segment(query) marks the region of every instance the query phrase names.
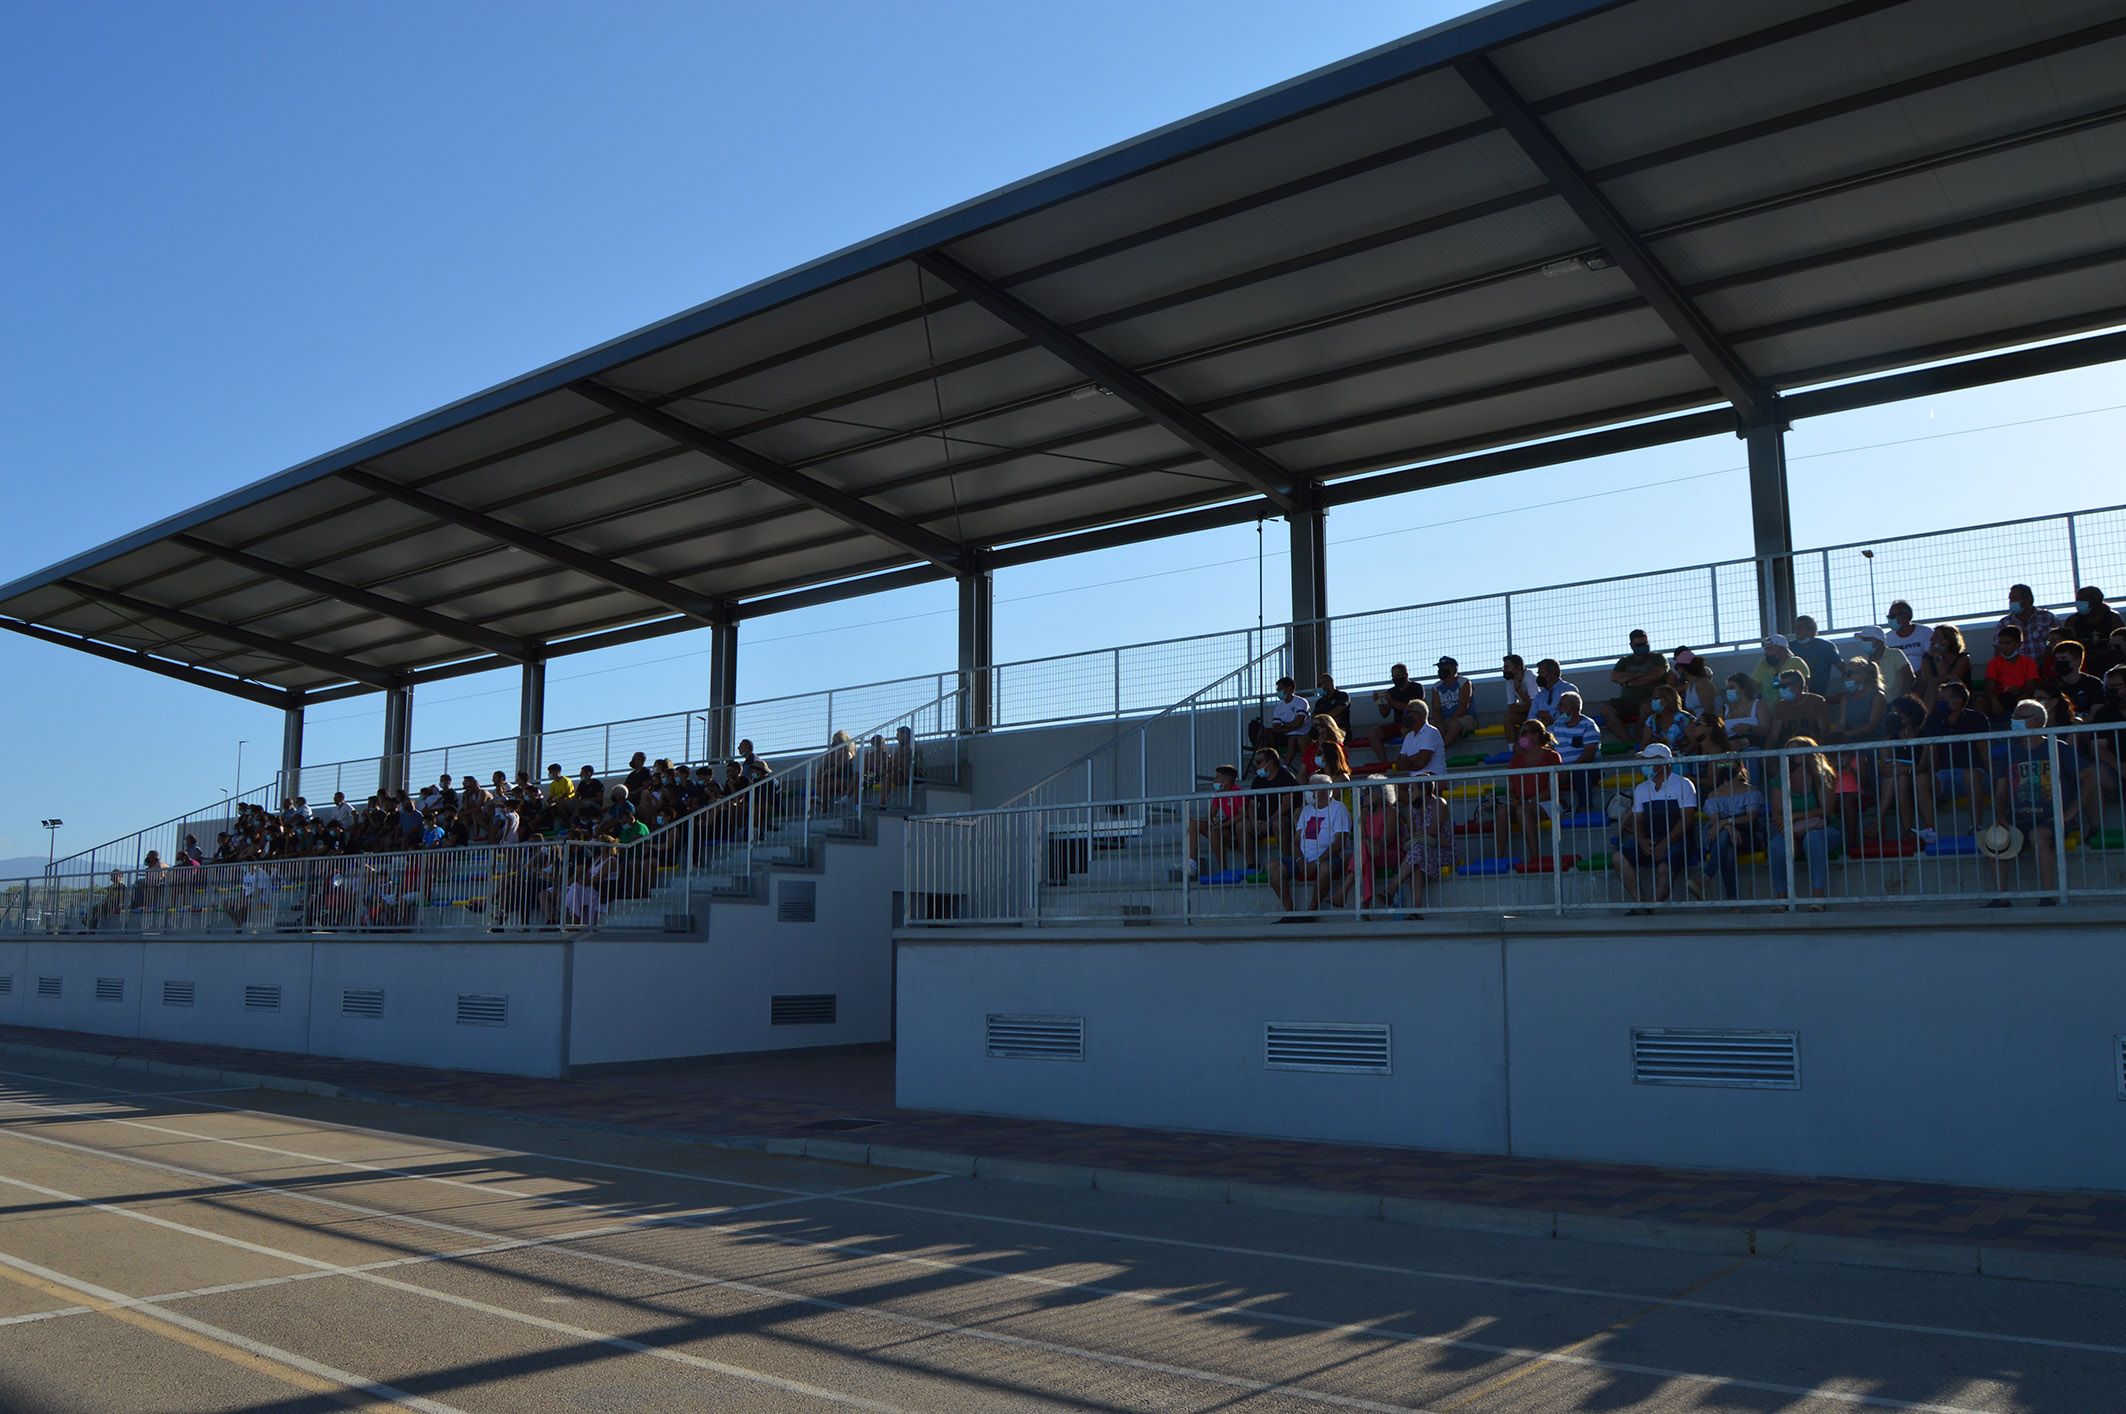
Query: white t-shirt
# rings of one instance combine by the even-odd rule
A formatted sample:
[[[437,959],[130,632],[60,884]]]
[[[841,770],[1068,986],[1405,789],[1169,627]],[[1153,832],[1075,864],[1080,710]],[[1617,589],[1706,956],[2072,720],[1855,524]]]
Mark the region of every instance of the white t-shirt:
[[[1323,806],[1307,805],[1297,819],[1296,829],[1301,857],[1309,862],[1317,861],[1327,852],[1337,835],[1349,837],[1352,827],[1350,815],[1343,803],[1332,796],[1328,804]]]
[[[1277,729],[1286,729],[1305,722],[1308,718],[1311,710],[1306,700],[1295,693],[1289,701],[1281,699],[1273,703],[1270,709],[1268,722],[1271,727]]]
[[[1633,789],[1633,806],[1635,813],[1644,812],[1654,802],[1665,801],[1682,808],[1696,808],[1698,801],[1697,789],[1689,779],[1671,770],[1665,781],[1658,783],[1650,779],[1640,781]]]
[[[1530,714],[1554,718],[1558,710],[1558,698],[1565,693],[1578,693],[1578,688],[1570,681],[1562,679],[1547,688],[1537,685],[1531,674],[1529,699]]]
[[[1889,647],[1903,654],[1915,675],[1931,639],[1931,627],[1914,622],[1903,634],[1885,629],[1885,639]]]
[[[1405,734],[1399,754],[1405,760],[1412,760],[1420,753],[1429,750],[1432,754],[1423,766],[1413,768],[1411,774],[1418,776],[1439,776],[1445,774],[1446,747],[1440,732],[1428,722],[1424,727]]]

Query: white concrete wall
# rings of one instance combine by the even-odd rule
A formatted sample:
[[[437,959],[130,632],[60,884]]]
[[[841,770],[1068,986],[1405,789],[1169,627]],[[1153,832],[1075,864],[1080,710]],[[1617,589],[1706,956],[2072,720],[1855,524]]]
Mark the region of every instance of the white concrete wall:
[[[1145,1126],[1216,1130],[1485,1151],[1504,1148],[1505,1059],[1497,943],[1480,937],[1384,948],[1374,941],[1133,941],[1120,934],[1108,940],[1075,942],[1017,940],[985,944],[902,943],[897,1098],[906,1106]],[[1262,1062],[1266,1022],[1384,1022],[1391,1028],[1394,1073],[1384,1076],[1264,1070]],[[1053,1014],[1086,1018],[1084,1061],[989,1059],[984,1043],[987,1013]]]
[[[882,1042],[892,1035],[893,896],[901,886],[903,823],[888,816],[878,820],[876,842],[829,841],[827,867],[817,873],[781,872],[772,881],[775,890],[796,879],[817,885],[815,922],[779,922],[774,894],[762,903],[718,901],[708,905],[707,940],[590,941],[576,948],[571,1063],[587,1065]],[[832,1025],[771,1025],[772,996],[835,994],[838,1014]]]
[[[1364,939],[1164,936],[1121,930],[1101,938],[1001,933],[979,941],[909,935],[901,942],[899,1098],[906,1105],[1009,1115],[1665,1165],[2053,1188],[2126,1189],[2126,1104],[2120,1100],[2117,1036],[2126,1032],[2126,952],[2116,946],[2124,914],[2081,907],[2043,915],[1828,915],[1675,929],[1653,937],[1625,924],[1442,924],[1428,934],[1384,933]],[[1633,1083],[1631,1031],[1649,1027],[1790,1030],[1799,1034],[1801,1088],[1768,1090]],[[1341,1076],[1263,1071],[1263,1020],[1390,1022],[1394,1074]],[[991,1011],[1085,1016],[1087,1058],[1081,1063],[987,1058],[982,1023]]]

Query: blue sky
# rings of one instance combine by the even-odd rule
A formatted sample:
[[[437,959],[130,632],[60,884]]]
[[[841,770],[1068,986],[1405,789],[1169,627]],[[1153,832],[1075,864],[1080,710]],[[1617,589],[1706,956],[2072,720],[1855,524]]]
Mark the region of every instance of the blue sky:
[[[1064,8],[985,4],[153,5],[18,6],[0,62],[0,187],[10,198],[0,237],[0,465],[12,532],[0,541],[0,581],[729,289],[1004,183],[1458,13],[1459,4],[1081,3]],[[1714,440],[1350,507],[1331,518],[1330,605],[1338,612],[1746,554],[1750,545],[1738,443]],[[1803,424],[1793,433],[1796,538],[1808,545],[2114,501],[2126,378],[2102,369]],[[278,759],[277,713],[7,635],[0,645],[0,737],[15,783],[0,814],[0,858],[43,853],[39,816],[64,815],[63,853],[206,802],[234,783],[239,738],[249,786]],[[1258,599],[1257,532],[1246,527],[1011,571],[999,578],[999,654],[1026,656],[1252,623]],[[741,695],[750,698],[950,666],[951,590],[916,589],[754,623],[742,639]],[[549,683],[549,726],[684,709],[705,696],[706,647],[690,634],[555,664]],[[513,731],[514,681],[498,674],[434,685],[417,699],[417,747]],[[373,754],[382,731],[379,707],[365,698],[312,711],[310,760]],[[1284,613],[1278,523],[1263,539],[1266,615]],[[1452,645],[1411,645],[1416,662]]]

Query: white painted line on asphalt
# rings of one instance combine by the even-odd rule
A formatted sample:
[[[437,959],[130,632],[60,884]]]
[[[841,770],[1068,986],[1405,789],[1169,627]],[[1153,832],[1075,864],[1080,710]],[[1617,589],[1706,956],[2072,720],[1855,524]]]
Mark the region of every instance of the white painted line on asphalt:
[[[352,1277],[503,1318],[517,1320],[663,1358],[680,1359],[730,1373],[740,1369],[615,1337],[605,1336],[470,1298],[375,1276],[382,1269],[424,1262],[456,1262],[472,1256],[535,1247],[552,1247],[563,1253],[753,1295],[916,1327],[927,1332],[1040,1351],[1143,1372],[1176,1376],[1255,1394],[1277,1393],[1309,1402],[1384,1414],[1414,1414],[1409,1406],[1390,1405],[1293,1386],[1141,1359],[909,1315],[689,1271],[577,1252],[554,1244],[653,1228],[661,1224],[617,1225],[577,1233],[494,1243],[483,1249],[427,1252],[382,1263],[348,1266],[331,1263],[2,1175],[0,1182],[83,1207],[311,1268],[310,1274]],[[96,1153],[155,1168],[177,1167],[92,1149]],[[229,1179],[240,1186],[280,1194],[269,1186]],[[90,1147],[9,1133],[13,1137],[83,1148]],[[892,1407],[846,1398],[858,1407],[884,1409]],[[811,1387],[789,1382],[782,1386],[797,1392],[814,1392]],[[751,1372],[752,1376],[771,1383],[782,1378]],[[863,1353],[851,1351],[849,1358],[863,1360]],[[289,1278],[268,1278],[265,1282],[282,1282]],[[429,1223],[446,1229],[457,1225]],[[335,1202],[334,1206],[363,1207]]]
[[[947,1178],[946,1174],[901,1183],[807,1195],[826,1200],[931,1216],[973,1220],[1040,1231],[1430,1281],[1569,1296],[1637,1305],[1654,1303],[1671,1308],[1845,1328],[1871,1330],[2110,1355],[2126,1355],[2126,1346],[2003,1332],[1746,1305],[1371,1262],[990,1214],[978,1211],[877,1200],[864,1195],[887,1188]],[[712,1183],[727,1182],[703,1176],[523,1150],[513,1151],[470,1145],[440,1153],[469,1153],[489,1157],[519,1157]],[[208,1103],[207,1108],[377,1138],[406,1139],[389,1131]],[[53,1079],[57,1084],[121,1095],[154,1095]],[[62,1106],[29,1101],[6,1101],[45,1110]],[[773,1186],[732,1182],[732,1186],[788,1191]],[[28,1074],[0,1070],[0,1076]]]
[[[907,1414],[898,1407],[780,1376],[776,1376],[495,1305],[466,1296],[439,1291],[208,1230],[0,1174],[0,1182],[85,1208],[312,1269],[322,1275],[342,1276],[583,1341],[666,1360],[787,1393],[799,1394],[845,1406],[895,1414]],[[235,1343],[246,1338],[203,1326],[201,1331]],[[62,1283],[95,1296],[88,1284],[61,1278]],[[29,1265],[0,1252],[0,1262],[31,1270]],[[277,1352],[270,1357],[291,1361],[301,1358]],[[428,1409],[444,1408],[423,1403],[413,1406]],[[156,1311],[167,1319],[171,1313]]]
[[[0,1264],[52,1285],[77,1292],[109,1306],[137,1311],[194,1335],[232,1347],[258,1359],[279,1364],[350,1391],[428,1414],[463,1414],[454,1407],[409,1394],[390,1385],[370,1380],[202,1321],[151,1304],[131,1302],[123,1294],[0,1251]]]
[[[820,1242],[701,1221],[683,1221],[673,1224],[787,1247],[973,1275],[1065,1293],[1093,1295],[1197,1314],[1266,1322],[1329,1334],[1463,1350],[1518,1359],[1864,1406],[1929,1414],[1988,1414],[1981,1410],[1699,1372],[1427,1334],[1378,1325],[1332,1322],[1249,1306],[1228,1305],[1088,1283],[1059,1280],[977,1264],[903,1254],[839,1242]],[[0,1128],[0,1136],[75,1151],[110,1160],[270,1193],[295,1200],[476,1237],[494,1237],[472,1228],[207,1172],[45,1136]],[[995,1339],[1003,1333],[961,1326],[759,1286],[701,1273],[597,1253],[575,1246],[557,1246],[552,1250],[581,1259],[691,1280],[808,1304],[825,1305],[896,1322],[944,1325],[950,1332],[978,1339]],[[1342,1397],[1281,1385],[1280,1391],[1300,1398],[1341,1402]],[[1092,1360],[1127,1359],[1087,1351],[1073,1352]],[[153,1221],[148,1215],[112,1209],[121,1215]],[[428,1289],[391,1282],[418,1294]],[[201,1230],[209,1240],[224,1240]]]

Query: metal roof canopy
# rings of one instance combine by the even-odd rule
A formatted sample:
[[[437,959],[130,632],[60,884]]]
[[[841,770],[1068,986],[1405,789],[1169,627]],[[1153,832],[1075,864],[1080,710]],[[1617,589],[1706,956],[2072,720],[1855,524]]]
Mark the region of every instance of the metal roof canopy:
[[[2121,357],[2118,334],[1793,395],[1782,392],[2126,324],[2126,19],[2112,0],[1524,0],[1489,8],[1080,160],[770,279],[287,471],[0,588],[0,626],[254,700],[292,705],[589,649],[964,573]]]

